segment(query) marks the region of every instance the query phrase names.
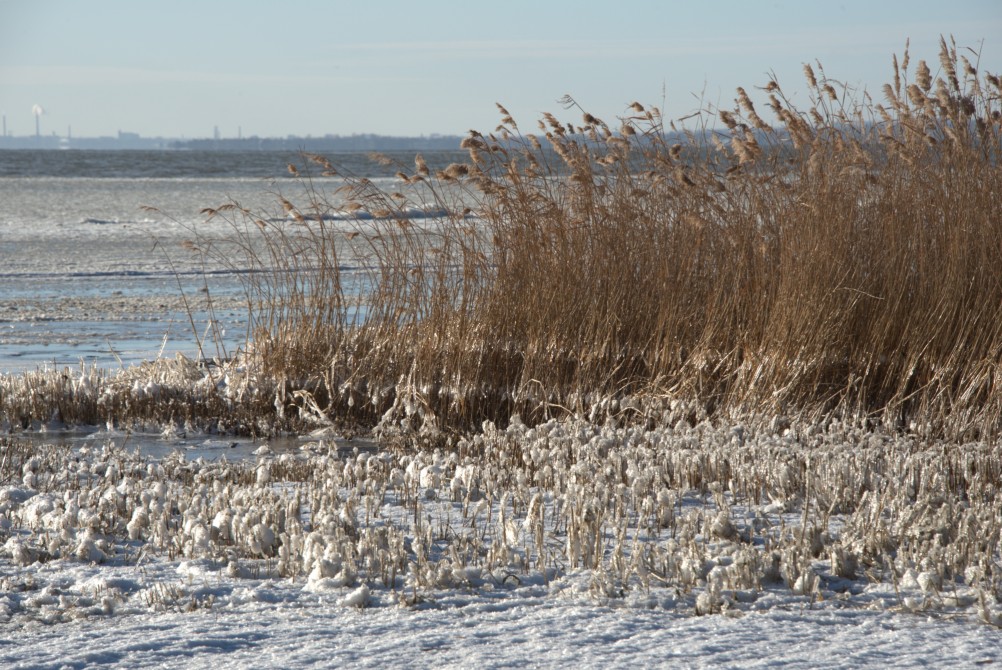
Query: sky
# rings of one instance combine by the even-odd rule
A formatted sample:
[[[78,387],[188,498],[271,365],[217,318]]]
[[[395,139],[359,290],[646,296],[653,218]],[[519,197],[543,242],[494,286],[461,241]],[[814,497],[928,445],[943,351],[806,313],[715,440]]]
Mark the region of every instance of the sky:
[[[501,120],[494,103],[503,103],[525,131],[532,129],[543,111],[577,123],[580,113],[564,111],[557,99],[569,93],[590,113],[607,121],[626,115],[633,100],[660,107],[668,118],[680,118],[708,104],[731,107],[737,86],[765,86],[771,71],[794,101],[808,103],[801,67],[819,60],[828,76],[879,98],[881,85],[892,78],[891,58],[910,38],[913,63],[924,57],[937,72],[939,35],[954,36],[958,46],[980,50],[982,69],[1002,73],[1002,0],[765,0],[568,2],[512,0],[502,2],[423,0],[299,0],[291,3],[256,0],[0,0],[0,107],[10,135],[35,134],[34,105],[42,107],[41,133],[93,137],[133,131],[147,137],[211,137],[217,127],[221,137],[375,133],[387,135],[465,134],[466,130],[491,131]]]

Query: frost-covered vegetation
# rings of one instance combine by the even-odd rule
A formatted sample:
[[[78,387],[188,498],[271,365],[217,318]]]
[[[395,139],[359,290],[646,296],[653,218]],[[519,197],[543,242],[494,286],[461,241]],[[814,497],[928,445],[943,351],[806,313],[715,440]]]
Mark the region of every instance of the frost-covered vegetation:
[[[822,427],[778,422],[770,427],[690,425],[681,417],[675,427],[655,431],[552,420],[530,429],[517,418],[503,431],[491,425],[447,450],[338,452],[331,443],[310,442],[298,453],[277,455],[262,447],[255,462],[187,461],[179,454],[155,463],[111,446],[73,453],[53,447],[32,451],[14,440],[4,441],[0,520],[4,540],[0,554],[13,566],[45,565],[35,570],[5,569],[0,612],[6,620],[28,617],[47,621],[164,609],[190,610],[225,605],[263,581],[284,580],[293,591],[332,592],[345,607],[413,607],[484,600],[529,589],[549,596],[699,614],[742,613],[774,607],[885,608],[914,612],[949,612],[1002,624],[1002,566],[998,563],[1002,519],[996,499],[1002,456],[987,443],[944,446],[833,423]],[[77,583],[67,577],[79,563],[108,565],[100,577]]]

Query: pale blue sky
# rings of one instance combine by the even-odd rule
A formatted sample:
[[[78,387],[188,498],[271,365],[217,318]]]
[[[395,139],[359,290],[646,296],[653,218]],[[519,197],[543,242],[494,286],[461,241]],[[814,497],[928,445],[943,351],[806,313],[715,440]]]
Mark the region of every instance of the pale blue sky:
[[[803,92],[802,63],[820,60],[829,76],[867,88],[876,99],[891,76],[891,56],[911,37],[912,57],[937,62],[938,34],[953,34],[959,46],[981,46],[983,68],[1002,73],[1002,0],[905,0],[642,1],[600,2],[384,0],[267,2],[250,0],[0,0],[0,107],[11,135],[33,134],[32,105],[43,106],[42,132],[86,136],[111,135],[122,129],[149,136],[208,137],[217,125],[222,136],[268,136],[373,133],[403,135],[493,130],[499,118],[493,103],[504,103],[524,128],[533,128],[540,112],[551,111],[577,122],[577,114],[563,112],[555,100],[569,92],[590,112],[607,120],[623,114],[631,101],[662,105],[670,118],[685,115],[699,106],[694,94],[730,106],[736,86],[764,85],[772,69],[788,93]]]

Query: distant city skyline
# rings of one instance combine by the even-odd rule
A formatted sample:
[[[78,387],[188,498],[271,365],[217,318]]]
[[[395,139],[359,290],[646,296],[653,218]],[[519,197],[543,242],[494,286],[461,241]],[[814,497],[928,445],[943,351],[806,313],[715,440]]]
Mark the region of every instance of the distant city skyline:
[[[209,138],[189,138],[146,136],[130,132],[120,132],[115,135],[92,137],[53,134],[25,135],[0,135],[0,149],[22,149],[145,150],[259,151],[273,151],[298,152],[304,150],[322,152],[421,151],[458,151],[463,136],[435,134],[416,136],[391,136],[366,133],[343,135],[336,134],[274,137],[248,136],[226,137],[220,135]]]
[[[828,75],[882,100],[881,85],[893,78],[891,59],[910,37],[913,63],[925,58],[936,72],[940,33],[980,52],[983,70],[1002,72],[1002,2],[991,0],[872,2],[853,0],[747,2],[722,0],[711,4],[630,0],[609,6],[580,3],[513,0],[503,5],[427,0],[421,3],[389,0],[377,3],[303,0],[294,4],[236,1],[144,3],[121,0],[0,0],[0,109],[6,136],[114,137],[120,132],[163,138],[270,137],[375,134],[391,136],[463,135],[468,129],[491,131],[501,119],[493,103],[501,102],[527,132],[544,111],[576,122],[579,112],[564,112],[556,100],[568,93],[592,114],[610,121],[625,115],[632,100],[663,107],[667,118],[682,118],[707,104],[731,107],[737,85],[753,91],[773,74],[797,103],[807,105],[802,67],[819,59]]]

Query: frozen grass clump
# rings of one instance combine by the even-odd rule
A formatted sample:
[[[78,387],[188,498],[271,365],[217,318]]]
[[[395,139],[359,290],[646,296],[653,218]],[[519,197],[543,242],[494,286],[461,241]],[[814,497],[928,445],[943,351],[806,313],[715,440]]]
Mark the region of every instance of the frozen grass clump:
[[[0,430],[8,434],[23,431],[56,430],[80,426],[106,426],[113,429],[162,432],[166,435],[196,432],[253,435],[270,435],[276,432],[315,427],[316,419],[312,409],[282,383],[254,372],[238,359],[221,362],[216,360],[196,362],[178,353],[174,359],[159,359],[113,372],[82,364],[77,368],[46,368],[15,375],[0,375]]]
[[[450,450],[347,452],[321,442],[293,454],[260,453],[256,462],[188,461],[179,453],[156,462],[110,446],[72,451],[45,447],[5,471],[0,487],[0,578],[5,584],[7,615],[51,620],[146,611],[192,611],[242,602],[248,590],[279,589],[289,598],[328,598],[342,607],[461,607],[495,598],[570,599],[612,606],[668,609],[685,614],[743,613],[780,607],[871,608],[950,614],[993,623],[1002,609],[1002,522],[995,497],[1002,481],[1002,458],[992,445],[936,443],[834,422],[824,426],[795,422],[786,428],[704,422],[656,430],[553,419],[530,428],[516,417],[503,431],[488,423]],[[103,581],[102,589],[73,581],[81,565]]]

